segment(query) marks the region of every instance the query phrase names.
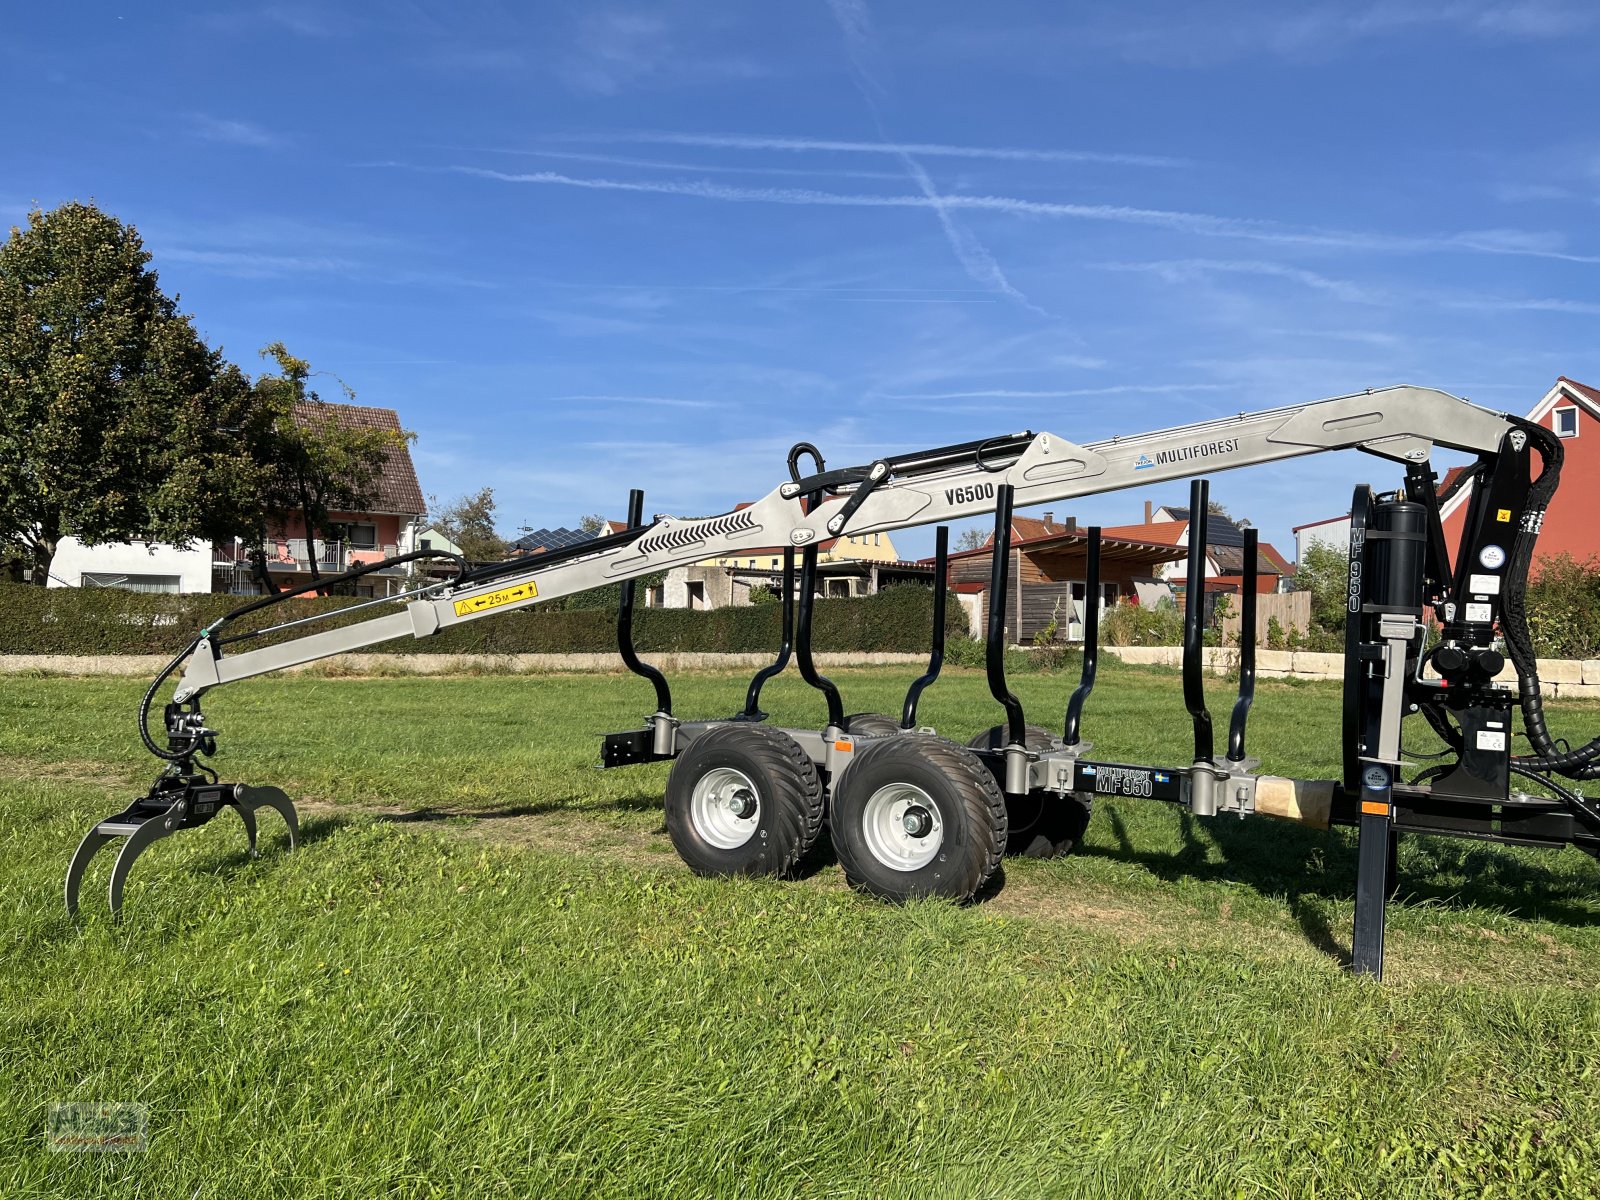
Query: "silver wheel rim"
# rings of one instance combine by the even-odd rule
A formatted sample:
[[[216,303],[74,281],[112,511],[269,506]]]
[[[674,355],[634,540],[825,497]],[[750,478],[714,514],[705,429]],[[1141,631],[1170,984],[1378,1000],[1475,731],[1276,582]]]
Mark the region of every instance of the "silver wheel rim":
[[[696,781],[691,794],[690,817],[697,834],[711,845],[721,849],[735,849],[745,844],[755,835],[760,819],[760,799],[758,790],[747,775],[731,767],[717,767],[707,772]]]
[[[863,833],[868,849],[877,861],[897,871],[910,872],[920,869],[937,858],[943,843],[943,828],[938,809],[928,793],[909,783],[896,783],[878,789],[867,801],[863,811]]]

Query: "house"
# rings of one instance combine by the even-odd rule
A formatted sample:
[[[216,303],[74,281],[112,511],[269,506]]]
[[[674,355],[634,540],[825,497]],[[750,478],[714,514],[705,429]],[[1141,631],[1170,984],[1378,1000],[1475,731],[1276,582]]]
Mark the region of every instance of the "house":
[[[1562,376],[1529,412],[1526,418],[1550,429],[1564,441],[1565,455],[1560,486],[1547,511],[1535,551],[1535,561],[1566,553],[1581,563],[1600,556],[1600,530],[1592,515],[1600,509],[1600,390]],[[1295,528],[1298,558],[1303,563],[1307,549],[1319,542],[1347,552],[1351,519],[1344,513]],[[1470,482],[1440,507],[1447,544],[1453,550],[1459,543],[1473,486]],[[1442,493],[1460,476],[1463,468],[1453,468],[1439,483]]]
[[[1088,534],[1071,518],[1058,525],[1051,512],[1041,519],[1014,517],[1010,528],[1011,588],[1006,624],[1009,641],[1025,643],[1054,622],[1057,638],[1071,642],[1081,641],[1088,599],[1086,585]],[[1103,530],[1101,548],[1101,594],[1098,598],[1102,611],[1127,596],[1142,604],[1153,604],[1171,592],[1162,575],[1169,563],[1184,557],[1186,551],[1172,541],[1128,536]],[[976,632],[986,628],[988,593],[992,567],[993,536],[984,548],[949,554],[949,584],[967,609],[971,626]]]
[[[1314,546],[1320,544],[1343,553],[1348,553],[1350,530],[1350,518],[1347,514],[1322,519],[1295,527],[1293,531],[1296,542],[1296,563],[1305,563],[1308,551]]]
[[[1190,513],[1187,507],[1165,506],[1155,509],[1146,501],[1145,521],[1139,524],[1107,527],[1102,536],[1156,542],[1181,549],[1183,553],[1162,566],[1161,578],[1170,584],[1183,585],[1187,580]],[[1207,520],[1205,577],[1207,591],[1237,594],[1245,587],[1243,549],[1245,540],[1244,528],[1228,517],[1212,513]],[[1289,564],[1270,542],[1258,542],[1258,559],[1255,591],[1259,594],[1274,594],[1286,589],[1292,570]]]
[[[336,574],[414,549],[427,510],[407,446],[392,449],[373,489],[375,498],[363,511],[330,513],[330,525],[337,535],[308,540],[303,517],[298,513],[266,540],[267,567],[274,583],[282,590],[310,582],[313,556],[320,576]],[[150,592],[228,592],[246,596],[263,591],[249,558],[250,547],[241,539],[180,548],[169,544],[139,542],[90,546],[65,537],[52,561],[50,587],[115,586]],[[358,405],[300,402],[293,414],[302,427],[330,419],[347,428],[402,430],[394,409]],[[374,573],[356,582],[356,594],[381,597],[402,590],[408,573],[405,566]]]
[[[1600,528],[1594,516],[1600,509],[1600,390],[1562,376],[1526,416],[1528,420],[1550,429],[1562,440],[1565,453],[1560,484],[1547,509],[1535,549],[1534,572],[1541,560],[1566,554],[1580,563],[1600,558]],[[1474,485],[1470,482],[1440,508],[1447,543],[1452,549],[1459,544]],[[1441,482],[1441,491],[1451,479]]]
[[[710,609],[751,604],[752,590],[781,588],[783,565],[783,547],[771,546],[742,550],[738,555],[717,557],[670,570],[662,583],[646,589],[643,602],[652,607]],[[932,563],[900,561],[888,533],[871,533],[825,539],[817,544],[818,556],[816,595],[821,598],[841,598],[876,594],[884,587],[903,582],[931,583],[934,575]],[[609,523],[619,530],[626,528],[625,523]],[[733,511],[749,507],[748,502],[741,502]]]

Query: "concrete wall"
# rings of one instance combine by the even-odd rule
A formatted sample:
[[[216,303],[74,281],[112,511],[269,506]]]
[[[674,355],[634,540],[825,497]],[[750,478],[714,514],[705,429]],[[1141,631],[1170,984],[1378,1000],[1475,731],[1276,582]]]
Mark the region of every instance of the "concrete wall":
[[[1538,659],[1536,665],[1545,698],[1600,699],[1600,660],[1560,660]],[[1259,678],[1301,678],[1339,680],[1343,678],[1344,655],[1303,651],[1278,651],[1262,649],[1257,651],[1257,673]],[[1103,651],[1133,665],[1182,667],[1182,647],[1136,647],[1102,646]],[[1203,652],[1207,669],[1215,674],[1226,674],[1237,661],[1237,649],[1208,648]],[[1516,684],[1515,668],[1508,663],[1497,677],[1498,682]]]
[[[51,564],[49,587],[79,587],[83,574],[178,576],[180,581],[179,590],[183,593],[209,593],[212,589],[212,563],[209,543],[197,543],[189,549],[181,550],[169,544],[137,542],[88,546],[73,537],[65,537],[60,543]]]

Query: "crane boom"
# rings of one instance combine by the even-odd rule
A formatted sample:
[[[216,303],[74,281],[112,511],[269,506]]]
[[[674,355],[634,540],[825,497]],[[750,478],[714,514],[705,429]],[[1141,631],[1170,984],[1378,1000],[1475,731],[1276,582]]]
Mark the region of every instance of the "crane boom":
[[[1433,445],[1482,454],[1494,453],[1509,428],[1508,418],[1441,391],[1411,386],[1393,387],[1082,444],[1048,433],[1024,433],[888,459],[857,468],[791,479],[747,507],[705,518],[660,517],[650,526],[561,551],[498,563],[421,592],[403,611],[225,656],[217,625],[203,632],[175,695],[176,702],[196,699],[211,688],[408,635],[421,638],[482,617],[504,613],[682,565],[781,544],[800,547],[832,537],[889,531],[992,513],[998,485],[1011,485],[1018,508],[1335,450],[1357,449],[1407,464],[1425,463]]]

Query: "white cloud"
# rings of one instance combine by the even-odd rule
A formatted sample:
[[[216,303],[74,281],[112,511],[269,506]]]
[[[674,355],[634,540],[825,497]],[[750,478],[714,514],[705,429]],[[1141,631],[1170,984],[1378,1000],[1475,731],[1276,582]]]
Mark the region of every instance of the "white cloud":
[[[763,135],[710,134],[667,132],[638,132],[587,136],[577,140],[670,145],[799,153],[810,152],[893,155],[907,153],[921,157],[944,157],[1042,163],[1092,163],[1153,167],[1177,167],[1190,165],[1187,159],[1132,153],[1013,147],[974,146],[919,142],[868,142],[838,139]]]
[[[289,143],[289,139],[257,124],[247,121],[214,117],[203,114],[192,114],[189,118],[190,134],[206,141],[251,148],[272,149],[283,147]]]
[[[1557,235],[1504,230],[1422,235],[1396,235],[1288,225],[1269,220],[1119,205],[1046,202],[999,195],[908,195],[835,193],[812,189],[734,187],[702,181],[655,181],[576,177],[554,172],[511,173],[457,164],[443,170],[511,183],[678,196],[739,203],[880,208],[942,208],[998,212],[1021,216],[1063,218],[1147,226],[1212,237],[1230,237],[1267,243],[1365,251],[1413,253],[1459,251],[1550,259],[1585,264],[1600,264],[1600,255],[1569,253]]]

